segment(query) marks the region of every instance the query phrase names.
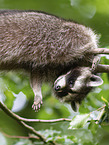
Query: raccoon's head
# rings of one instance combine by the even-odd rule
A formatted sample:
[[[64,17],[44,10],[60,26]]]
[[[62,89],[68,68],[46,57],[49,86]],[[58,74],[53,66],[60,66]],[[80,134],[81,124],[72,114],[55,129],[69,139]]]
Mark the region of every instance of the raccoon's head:
[[[98,86],[101,85],[102,85],[103,81],[99,76],[92,74],[92,73],[89,67],[79,67],[75,68],[71,70],[67,73],[63,75],[58,77],[56,81],[54,83],[54,91],[57,97],[62,101],[67,102],[71,102],[71,106],[74,111],[77,111],[78,106],[81,102],[86,96],[93,88]]]

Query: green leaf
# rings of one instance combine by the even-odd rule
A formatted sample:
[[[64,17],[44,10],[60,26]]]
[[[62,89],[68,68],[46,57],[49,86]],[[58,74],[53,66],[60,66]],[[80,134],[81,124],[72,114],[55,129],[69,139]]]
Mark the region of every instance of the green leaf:
[[[4,95],[6,96],[5,104],[6,104],[8,108],[12,109],[15,98],[12,91],[11,91],[7,89],[4,91]]]
[[[97,124],[94,120],[90,120],[90,124],[89,124],[88,128],[91,132],[92,134],[96,134],[97,132],[97,130],[99,126],[99,124]]]
[[[82,115],[78,115],[73,118],[70,124],[69,130],[70,129],[75,129],[82,128],[87,122],[90,115],[91,114],[80,114]]]
[[[108,106],[108,102],[109,103],[102,95],[101,99],[105,102],[106,106]]]

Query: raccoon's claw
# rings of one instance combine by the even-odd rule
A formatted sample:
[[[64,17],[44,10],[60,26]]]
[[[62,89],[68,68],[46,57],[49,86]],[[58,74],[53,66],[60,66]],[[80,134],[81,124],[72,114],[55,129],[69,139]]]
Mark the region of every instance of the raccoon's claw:
[[[34,102],[32,106],[33,110],[35,110],[35,112],[38,112],[39,111],[42,104],[43,104],[42,100],[41,102]]]

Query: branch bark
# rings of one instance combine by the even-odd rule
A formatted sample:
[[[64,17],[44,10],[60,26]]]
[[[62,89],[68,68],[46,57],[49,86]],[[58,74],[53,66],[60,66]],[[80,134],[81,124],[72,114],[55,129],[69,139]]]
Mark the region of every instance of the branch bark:
[[[59,122],[66,121],[70,122],[72,119],[63,118],[50,120],[46,120],[34,119],[29,119],[21,117],[17,115],[7,108],[5,104],[4,106],[4,104],[0,102],[0,108],[9,116],[18,121],[30,122],[34,122],[47,123],[54,123]]]
[[[86,52],[88,53],[85,54],[89,55],[93,55],[104,54],[109,54],[109,49],[107,48],[96,48],[95,50],[94,48],[92,52],[92,48],[90,52],[90,50]],[[109,65],[106,65],[98,64],[96,67],[94,72],[99,73],[109,73]]]
[[[26,136],[17,136],[9,135],[0,130],[1,133],[5,136],[9,138],[14,138],[25,139],[29,139],[33,138],[34,139],[38,139],[39,141],[39,137],[33,136],[32,135]]]
[[[109,73],[109,65],[106,65],[98,64],[95,70],[96,73]]]
[[[2,103],[0,101],[0,108],[9,116],[15,120],[21,125],[28,130],[29,133],[33,133],[34,134],[38,137],[39,137],[39,139],[45,143],[47,143],[45,138],[40,134],[32,127],[28,125],[22,121],[21,122],[21,118],[10,110]],[[53,142],[50,143],[51,145],[55,145],[55,143]]]
[[[33,119],[29,119],[23,118],[17,115],[7,108],[6,105],[1,102],[0,103],[0,108],[9,116],[15,120],[22,126],[27,129],[29,133],[33,133],[34,134],[38,137],[37,140],[38,138],[45,143],[47,143],[45,138],[40,134],[32,127],[26,124],[25,122],[34,122],[49,123],[54,123],[59,122],[66,121],[70,122],[71,120],[72,119],[61,118],[61,119],[47,120]],[[48,144],[55,145],[56,145],[56,143],[52,141]]]
[[[93,54],[109,54],[109,49],[107,48],[99,48],[95,49],[92,51],[90,52]]]
[[[98,64],[95,70],[95,72],[100,73],[109,73],[109,65],[106,65]],[[100,54],[109,54],[109,49],[107,48],[99,48],[95,49],[92,51],[88,53],[90,53],[95,55]]]

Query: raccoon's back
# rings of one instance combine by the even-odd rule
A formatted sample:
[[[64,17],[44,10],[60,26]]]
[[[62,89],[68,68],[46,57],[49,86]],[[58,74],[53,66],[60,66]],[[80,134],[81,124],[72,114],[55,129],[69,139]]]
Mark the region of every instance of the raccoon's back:
[[[23,63],[23,66],[31,66],[31,65],[35,67],[40,66],[52,65],[53,66],[62,64],[62,65],[76,61],[80,58],[84,58],[84,52],[85,52],[87,48],[83,47],[88,44],[88,43],[93,43],[91,47],[93,46],[96,47],[96,43],[92,42],[92,38],[89,33],[91,33],[89,29],[81,25],[76,24],[72,22],[69,22],[54,16],[43,13],[31,11],[26,12],[20,11],[1,11],[0,18],[0,64],[9,66],[8,65],[15,67],[20,67]]]

